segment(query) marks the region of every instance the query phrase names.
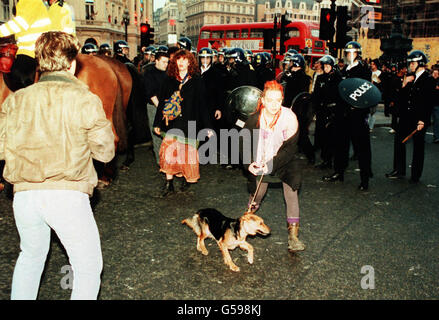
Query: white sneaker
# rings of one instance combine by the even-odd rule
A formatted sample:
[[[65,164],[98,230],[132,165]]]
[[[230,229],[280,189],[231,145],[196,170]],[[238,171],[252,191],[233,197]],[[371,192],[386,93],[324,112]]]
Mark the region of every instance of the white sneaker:
[[[395,130],[393,128],[389,130],[389,133],[394,134],[395,132]]]

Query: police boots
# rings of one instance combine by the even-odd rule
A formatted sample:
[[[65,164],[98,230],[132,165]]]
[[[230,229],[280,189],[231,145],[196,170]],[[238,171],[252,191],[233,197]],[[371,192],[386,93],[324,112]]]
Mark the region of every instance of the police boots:
[[[305,250],[305,246],[298,238],[299,228],[299,224],[297,223],[288,223],[288,250],[293,253],[299,251],[301,251]]]

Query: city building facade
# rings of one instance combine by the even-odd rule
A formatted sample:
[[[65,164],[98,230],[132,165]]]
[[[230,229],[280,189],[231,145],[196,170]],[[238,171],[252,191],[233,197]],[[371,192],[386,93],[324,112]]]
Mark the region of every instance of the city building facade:
[[[186,5],[186,36],[192,41],[192,45],[196,48],[200,30],[202,26],[210,24],[223,24],[246,23],[251,23],[256,21],[255,16],[255,0],[187,0]]]
[[[81,43],[90,38],[95,38],[99,45],[103,43],[109,43],[111,47],[115,41],[126,39],[130,47],[130,58],[134,58],[137,54],[140,41],[140,23],[148,22],[152,22],[153,4],[153,0],[78,0],[72,1],[66,0],[73,8],[75,13],[76,33]]]
[[[186,6],[184,2],[180,0],[168,0],[163,7],[160,14],[159,18],[158,29],[156,29],[156,42],[159,44],[172,45],[176,45],[178,38],[179,38],[186,33],[186,23],[185,19],[186,11]]]

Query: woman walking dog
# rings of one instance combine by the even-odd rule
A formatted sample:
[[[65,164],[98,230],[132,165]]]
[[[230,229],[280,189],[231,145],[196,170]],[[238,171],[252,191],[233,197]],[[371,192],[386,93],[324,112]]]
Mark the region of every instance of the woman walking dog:
[[[296,159],[298,136],[298,122],[296,116],[290,109],[282,107],[283,95],[283,87],[275,81],[270,81],[265,84],[256,112],[249,117],[244,127],[251,130],[260,129],[256,135],[252,134],[253,139],[258,139],[256,155],[249,165],[244,164],[248,179],[248,188],[251,194],[249,206],[253,212],[257,211],[266,192],[269,182],[282,182],[286,209],[288,232],[288,251],[293,252],[305,250],[305,245],[298,239],[299,227],[299,212],[298,193],[301,183],[301,172],[298,161]],[[263,178],[255,197],[256,188],[258,181],[257,176],[262,174]],[[246,153],[254,154],[249,150],[242,150]],[[254,146],[253,141],[249,146]]]

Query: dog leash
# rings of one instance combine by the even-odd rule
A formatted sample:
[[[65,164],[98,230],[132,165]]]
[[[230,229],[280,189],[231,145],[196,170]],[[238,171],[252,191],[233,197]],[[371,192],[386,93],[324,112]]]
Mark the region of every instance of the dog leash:
[[[257,187],[252,199],[252,200],[249,205],[247,211],[247,212],[251,212],[251,208],[253,203],[254,202],[260,188],[260,186],[262,182],[264,175],[264,173],[262,173],[261,177],[257,185]]]

